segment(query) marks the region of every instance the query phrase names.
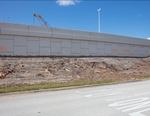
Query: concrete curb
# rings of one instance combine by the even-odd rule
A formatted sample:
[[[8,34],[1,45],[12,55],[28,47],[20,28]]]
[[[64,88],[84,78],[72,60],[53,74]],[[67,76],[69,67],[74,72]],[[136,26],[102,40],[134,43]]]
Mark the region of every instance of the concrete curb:
[[[49,91],[56,91],[65,90],[76,89],[80,88],[93,87],[99,86],[112,85],[124,83],[136,82],[143,81],[141,80],[131,80],[129,81],[116,82],[108,83],[94,84],[88,85],[76,86],[66,87],[58,88],[46,89],[38,90],[34,90],[34,92],[38,92]]]
[[[100,86],[111,85],[120,84],[127,83],[136,82],[150,80],[150,79],[141,79],[137,80],[133,80],[125,81],[115,82],[109,83],[95,84],[89,85],[77,86],[65,87],[57,88],[43,89],[37,90],[23,91],[14,92],[4,93],[0,93],[0,97],[8,95],[24,94],[28,94],[37,93],[43,92],[58,91],[67,90],[76,89],[90,87],[95,87]]]

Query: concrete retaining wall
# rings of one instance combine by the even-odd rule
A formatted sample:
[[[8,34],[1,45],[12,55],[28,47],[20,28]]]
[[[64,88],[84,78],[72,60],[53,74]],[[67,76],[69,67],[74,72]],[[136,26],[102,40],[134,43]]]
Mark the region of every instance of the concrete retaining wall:
[[[141,39],[137,38],[123,36],[115,35],[100,33],[83,31],[64,29],[56,28],[44,27],[40,26],[26,25],[19,24],[7,23],[0,22],[0,55],[3,56],[3,55],[8,56],[115,56],[136,57],[145,57],[150,56],[150,40]]]

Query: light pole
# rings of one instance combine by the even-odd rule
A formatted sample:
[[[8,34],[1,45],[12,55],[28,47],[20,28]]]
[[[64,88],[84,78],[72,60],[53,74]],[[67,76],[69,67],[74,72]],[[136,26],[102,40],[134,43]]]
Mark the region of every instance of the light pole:
[[[8,17],[3,17],[3,22],[5,22],[5,18],[10,18]]]
[[[98,16],[99,26],[99,34],[100,32],[100,12],[101,8],[100,8],[96,11],[98,11],[98,15],[99,17]]]

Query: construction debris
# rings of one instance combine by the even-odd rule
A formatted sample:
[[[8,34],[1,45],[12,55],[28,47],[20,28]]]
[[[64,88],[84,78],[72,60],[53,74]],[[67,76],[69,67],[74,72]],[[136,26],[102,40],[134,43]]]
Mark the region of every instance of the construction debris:
[[[113,58],[95,57],[87,58],[89,57],[83,58],[50,58],[46,57],[42,58],[8,58],[10,57],[5,58],[1,57],[3,58],[0,58],[0,86],[4,86],[17,84],[21,84],[25,83],[30,84],[45,82],[56,82],[63,82],[81,80],[97,80],[97,81],[101,80],[116,79],[123,79],[125,80],[142,76],[149,76],[150,74],[150,57],[148,58]]]
[[[18,66],[18,68],[22,68],[22,64],[19,63]]]
[[[6,70],[2,72],[0,72],[0,79],[4,79],[6,76],[7,75],[11,73],[15,73],[14,72],[13,70]]]
[[[2,72],[0,74],[0,79],[4,79],[6,76],[6,74]]]
[[[45,69],[45,72],[48,73],[49,73],[49,69]]]
[[[71,71],[69,69],[65,68],[63,68],[67,71]]]

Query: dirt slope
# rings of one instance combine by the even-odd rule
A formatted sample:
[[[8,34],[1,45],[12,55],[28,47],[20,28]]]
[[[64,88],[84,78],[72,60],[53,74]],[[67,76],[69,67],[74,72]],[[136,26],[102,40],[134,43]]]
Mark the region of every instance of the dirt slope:
[[[63,82],[77,80],[101,80],[116,79],[120,79],[127,80],[131,78],[133,79],[140,76],[149,76],[150,74],[150,57],[148,58],[114,58],[102,57],[80,58],[50,58],[46,57],[42,58],[27,58],[1,57],[0,60],[0,86],[5,86],[19,84],[35,84],[43,82]]]

